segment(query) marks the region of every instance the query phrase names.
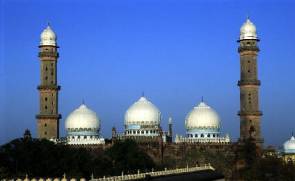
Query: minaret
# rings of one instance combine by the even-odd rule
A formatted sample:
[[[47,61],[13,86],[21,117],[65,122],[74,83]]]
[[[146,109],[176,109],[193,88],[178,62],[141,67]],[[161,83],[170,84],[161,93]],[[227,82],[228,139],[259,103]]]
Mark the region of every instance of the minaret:
[[[169,135],[172,139],[173,136],[172,127],[172,119],[173,118],[169,117],[168,122],[168,137]]]
[[[57,83],[57,60],[59,56],[58,51],[58,47],[56,43],[56,36],[48,24],[46,29],[42,32],[41,37],[41,41],[39,47],[39,57],[41,65],[41,74],[40,80],[41,82],[38,88],[40,95],[40,108],[39,113],[40,114],[36,115],[37,120],[38,134],[38,138],[44,138],[48,139],[53,138],[59,138],[59,120],[61,116],[58,112],[58,92],[60,88]]]
[[[259,109],[259,91],[260,81],[258,80],[257,65],[257,57],[259,50],[258,44],[259,40],[256,33],[256,28],[254,24],[248,18],[241,28],[240,31],[239,46],[238,51],[240,55],[240,69],[241,73],[240,76],[240,81],[238,81],[238,85],[240,88],[240,110],[238,114],[240,117],[240,141],[242,142],[249,138],[253,139],[257,146],[262,146],[263,140],[261,136],[260,120],[262,113]]]

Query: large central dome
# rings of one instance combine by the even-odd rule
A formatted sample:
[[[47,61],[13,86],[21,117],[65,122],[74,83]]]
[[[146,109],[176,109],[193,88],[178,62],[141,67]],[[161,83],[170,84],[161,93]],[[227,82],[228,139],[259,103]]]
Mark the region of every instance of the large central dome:
[[[129,107],[125,114],[125,125],[158,125],[160,124],[161,116],[159,109],[143,96],[139,98],[139,100]]]
[[[187,116],[185,121],[185,125],[187,130],[198,129],[219,129],[220,127],[220,120],[218,114],[210,107],[205,103],[203,102],[201,102],[198,106],[194,107],[192,111],[189,112]]]

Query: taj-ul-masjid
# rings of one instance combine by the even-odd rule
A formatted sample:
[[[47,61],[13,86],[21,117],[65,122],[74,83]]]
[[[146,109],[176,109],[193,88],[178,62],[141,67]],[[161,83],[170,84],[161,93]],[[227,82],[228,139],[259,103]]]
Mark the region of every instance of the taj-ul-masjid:
[[[56,142],[61,142],[71,145],[104,145],[105,141],[100,132],[100,127],[101,121],[98,115],[84,104],[84,103],[67,116],[65,123],[67,134],[66,138],[59,138],[59,121],[62,117],[58,112],[58,94],[60,87],[57,83],[57,61],[59,56],[58,52],[57,37],[49,25],[42,33],[39,48],[39,56],[41,64],[41,82],[38,88],[40,95],[40,113],[36,116],[38,127],[38,137],[49,139]],[[250,137],[254,138],[257,145],[260,147],[263,143],[260,130],[260,120],[262,113],[259,109],[259,90],[260,84],[257,73],[257,57],[259,50],[258,44],[259,40],[256,31],[255,25],[247,18],[246,22],[241,26],[240,32],[238,52],[240,55],[240,80],[237,82],[240,89],[240,110],[238,114],[240,117],[240,142]],[[125,131],[119,135],[113,127],[112,133],[112,137],[120,140],[127,139],[133,139],[139,142],[157,142],[161,140],[164,142],[172,143],[172,120],[170,117],[168,122],[169,128],[168,132],[161,130],[161,112],[147,97],[141,96],[135,103],[130,106],[126,112],[124,121]],[[184,123],[186,130],[186,135],[176,135],[174,144],[182,143],[199,144],[215,144],[225,145],[231,143],[229,135],[222,136],[221,131],[221,120],[217,112],[202,100],[199,104],[192,108],[184,119]],[[286,160],[295,160],[295,139],[293,136],[284,143],[284,155]]]

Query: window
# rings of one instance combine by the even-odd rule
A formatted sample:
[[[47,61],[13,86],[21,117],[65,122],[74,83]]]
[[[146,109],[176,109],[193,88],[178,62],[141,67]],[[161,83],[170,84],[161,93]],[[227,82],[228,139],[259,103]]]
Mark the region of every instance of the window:
[[[45,80],[48,80],[48,77],[46,75]]]
[[[210,138],[210,134],[209,134],[206,136]]]
[[[47,132],[45,130],[44,135],[47,135]]]
[[[202,139],[204,136],[204,134],[201,134]]]
[[[47,101],[47,97],[45,97],[45,101]]]
[[[45,122],[44,127],[47,127],[47,124]]]
[[[195,134],[196,139],[198,136],[198,134]]]
[[[45,109],[47,109],[47,106],[45,106]]]

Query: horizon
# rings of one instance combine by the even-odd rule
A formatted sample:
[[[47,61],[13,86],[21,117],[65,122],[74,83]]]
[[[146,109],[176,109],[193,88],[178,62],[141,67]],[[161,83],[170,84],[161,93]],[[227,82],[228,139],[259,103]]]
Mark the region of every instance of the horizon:
[[[52,1],[50,7],[44,2],[3,1],[1,8],[1,42],[0,81],[5,83],[0,85],[0,112],[1,118],[0,144],[4,144],[14,138],[21,137],[27,127],[35,138],[37,129],[35,116],[39,108],[39,95],[36,87],[40,84],[39,59],[37,55],[41,32],[46,28],[48,22],[57,36],[60,56],[58,60],[58,83],[61,87],[59,94],[59,113],[63,115],[60,124],[60,136],[65,136],[64,122],[67,116],[84,101],[88,107],[97,113],[101,120],[101,133],[106,138],[111,137],[111,129],[114,125],[120,134],[123,130],[125,112],[144,92],[146,97],[162,112],[161,126],[167,132],[168,118],[172,116],[174,139],[176,134],[185,135],[184,121],[186,116],[204,97],[204,101],[218,113],[221,119],[221,135],[228,133],[233,140],[238,139],[240,119],[237,113],[240,108],[239,90],[237,83],[240,78],[240,68],[237,42],[240,28],[248,16],[256,26],[259,38],[258,77],[261,82],[259,102],[263,115],[261,119],[262,135],[265,141],[263,146],[272,145],[279,147],[291,137],[291,133],[295,130],[293,114],[295,83],[292,79],[295,75],[293,70],[295,53],[294,48],[295,17],[294,2],[286,1],[279,3],[273,1],[249,2],[245,3],[229,1],[215,3],[202,1],[198,2],[187,0],[182,2],[172,1],[143,1],[139,2],[130,0],[125,3],[119,1],[103,2],[89,1],[85,3],[77,1],[70,3],[66,1]]]

